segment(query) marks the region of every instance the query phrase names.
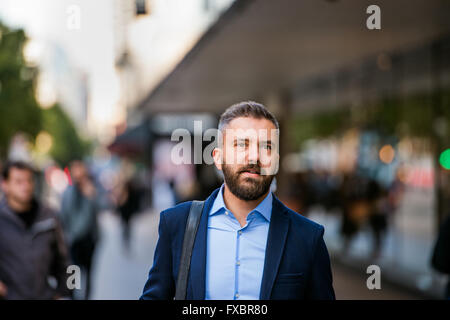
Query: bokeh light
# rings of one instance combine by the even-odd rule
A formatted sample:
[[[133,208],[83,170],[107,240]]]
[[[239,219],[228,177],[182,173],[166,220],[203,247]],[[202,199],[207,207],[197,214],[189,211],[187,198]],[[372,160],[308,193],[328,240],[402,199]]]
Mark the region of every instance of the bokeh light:
[[[44,154],[48,153],[51,149],[53,145],[53,139],[51,135],[47,132],[46,131],[42,131],[37,135],[36,140],[36,150],[40,153]]]
[[[449,170],[450,170],[450,148],[442,152],[439,159],[440,164],[444,169]]]
[[[69,184],[69,180],[65,172],[59,168],[55,166],[53,166],[48,168],[45,172],[45,176],[46,180],[50,187],[54,189],[56,192],[61,194],[67,188]]]

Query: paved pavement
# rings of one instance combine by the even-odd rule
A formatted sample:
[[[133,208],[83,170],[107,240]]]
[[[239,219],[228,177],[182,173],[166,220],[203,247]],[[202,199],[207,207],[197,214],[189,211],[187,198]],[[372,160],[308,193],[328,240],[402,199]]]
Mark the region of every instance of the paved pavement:
[[[366,283],[367,279],[370,275],[365,273],[364,271],[357,271],[337,263],[333,261],[332,265],[333,275],[333,280],[336,298],[340,300],[416,300],[421,298],[413,293],[408,292],[382,280],[380,289],[368,290]]]
[[[374,264],[380,266],[384,278],[409,288],[413,291],[418,292],[423,297],[438,299],[442,297],[447,279],[445,275],[440,274],[431,268],[430,262],[437,232],[434,228],[433,197],[431,190],[408,189],[398,210],[389,218],[389,225],[381,254],[376,260],[371,257],[371,252],[373,240],[372,231],[365,224],[351,243],[350,249],[346,255],[342,256],[343,241],[340,232],[340,215],[326,213],[318,207],[310,213],[309,218],[325,226],[325,240],[329,250],[334,257],[339,257],[344,264],[362,268]]]
[[[112,213],[104,212],[99,217],[101,229],[102,239],[98,246],[94,261],[92,299],[110,299],[117,300],[128,299],[133,300],[138,299],[142,292],[143,286],[147,278],[147,274],[152,263],[154,250],[157,239],[157,229],[160,215],[149,211],[136,216],[132,223],[131,251],[127,251],[122,243],[120,218]],[[368,290],[366,284],[367,274],[350,269],[337,263],[333,262],[334,287],[338,299],[417,299],[418,297],[411,293],[406,292],[383,282],[381,290]]]
[[[148,275],[148,271],[152,264],[154,252],[158,236],[158,232],[159,214],[154,214],[150,212],[143,213],[135,217],[132,221],[132,235],[130,245],[130,251],[126,249],[122,240],[122,235],[121,222],[118,216],[108,212],[103,212],[99,218],[100,222],[102,238],[98,246],[95,258],[93,274],[93,286],[92,299],[135,300],[139,298]]]

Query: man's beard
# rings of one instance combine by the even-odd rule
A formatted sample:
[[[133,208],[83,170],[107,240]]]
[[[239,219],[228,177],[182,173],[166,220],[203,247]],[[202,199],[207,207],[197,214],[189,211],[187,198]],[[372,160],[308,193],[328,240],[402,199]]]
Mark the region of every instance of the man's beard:
[[[253,169],[261,172],[260,166],[256,165],[250,165],[239,168],[236,172],[232,170],[232,168],[227,165],[223,164],[222,167],[224,178],[226,184],[232,193],[237,197],[242,200],[247,201],[257,200],[268,192],[270,188],[271,183],[274,177],[273,175],[260,175],[260,178],[245,177],[241,179],[241,174],[246,171]]]

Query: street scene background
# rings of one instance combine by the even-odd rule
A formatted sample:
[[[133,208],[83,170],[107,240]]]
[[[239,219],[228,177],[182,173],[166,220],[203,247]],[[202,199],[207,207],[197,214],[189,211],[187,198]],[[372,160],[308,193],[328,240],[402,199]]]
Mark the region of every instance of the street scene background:
[[[186,129],[193,137],[188,143],[194,157],[196,140],[201,142],[200,153],[211,142],[202,140],[204,131],[216,127],[221,113],[235,102],[253,100],[264,104],[280,121],[280,170],[272,187],[276,194],[288,207],[325,227],[324,238],[331,256],[336,299],[445,299],[449,275],[433,263],[437,240],[450,216],[450,7],[449,1],[378,1],[375,9],[368,11],[371,1],[322,1],[144,0],[1,0],[0,5],[0,169],[11,161],[22,161],[34,167],[34,197],[51,208],[62,219],[68,255],[83,266],[82,288],[73,291],[73,299],[139,299],[149,272],[158,236],[159,212],[178,203],[206,197],[223,183],[216,166],[200,163],[174,164],[170,155],[177,142],[170,139],[175,129]],[[381,271],[381,290],[367,288],[368,266],[377,264]],[[85,237],[76,239],[76,225],[81,206],[96,219],[80,221]],[[194,130],[194,120],[202,124],[200,132]]]

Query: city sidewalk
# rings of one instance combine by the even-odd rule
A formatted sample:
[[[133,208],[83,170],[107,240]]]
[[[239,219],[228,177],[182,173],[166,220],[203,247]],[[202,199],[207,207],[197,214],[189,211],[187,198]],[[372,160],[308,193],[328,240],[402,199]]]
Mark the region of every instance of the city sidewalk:
[[[153,261],[153,256],[158,236],[159,213],[154,215],[152,211],[148,211],[135,216],[131,222],[131,230],[130,251],[126,250],[122,237],[122,229],[120,217],[110,212],[103,212],[99,218],[99,222],[101,229],[101,240],[96,251],[93,272],[92,299],[135,300],[140,297],[151,266]]]
[[[433,206],[433,196],[430,190],[408,190],[405,195],[398,211],[391,217],[390,222],[384,242],[381,255],[375,260],[370,257],[373,239],[371,230],[365,225],[353,239],[347,254],[342,253],[343,243],[340,231],[341,220],[339,215],[322,212],[320,208],[315,208],[308,217],[325,226],[325,233],[324,237],[331,256],[343,266],[349,267],[356,272],[364,272],[368,266],[374,264],[380,266],[383,279],[406,290],[419,297],[431,299],[442,299],[447,277],[439,274],[431,268],[430,262],[436,236],[433,225],[434,217],[432,210]]]

